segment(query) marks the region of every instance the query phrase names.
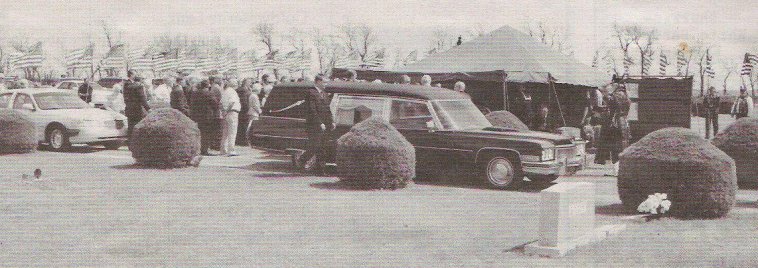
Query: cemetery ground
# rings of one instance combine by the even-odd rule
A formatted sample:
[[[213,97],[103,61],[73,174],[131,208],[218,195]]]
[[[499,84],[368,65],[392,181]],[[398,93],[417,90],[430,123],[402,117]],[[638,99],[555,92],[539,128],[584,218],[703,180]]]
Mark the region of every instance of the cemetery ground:
[[[437,174],[441,181],[417,183],[396,191],[360,191],[341,188],[335,177],[317,177],[292,171],[287,158],[248,148],[239,148],[241,157],[207,157],[198,168],[163,170],[136,167],[125,146],[117,151],[78,147],[73,152],[59,153],[41,151],[29,154],[0,156],[0,266],[71,266],[75,265],[102,266],[219,266],[238,265],[253,266],[580,266],[753,266],[758,236],[758,190],[738,190],[737,204],[726,218],[714,220],[691,220],[663,219],[644,223],[627,219],[631,216],[622,211],[614,177],[602,176],[607,170],[594,164],[576,175],[561,178],[556,182],[591,182],[596,184],[596,225],[626,223],[628,229],[599,243],[579,248],[563,258],[553,259],[523,255],[523,245],[538,239],[539,191],[550,185],[527,185],[523,190],[503,191],[484,189],[466,180],[471,174]],[[36,167],[44,172],[40,179],[22,178],[22,174],[31,174]]]

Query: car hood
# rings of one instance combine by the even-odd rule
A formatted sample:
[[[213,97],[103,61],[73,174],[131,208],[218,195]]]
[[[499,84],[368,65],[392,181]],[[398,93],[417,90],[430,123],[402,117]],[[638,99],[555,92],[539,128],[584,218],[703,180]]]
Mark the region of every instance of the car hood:
[[[561,135],[545,132],[526,130],[519,130],[501,127],[488,127],[483,129],[469,130],[465,130],[457,131],[462,134],[485,138],[526,140],[538,141],[543,144],[548,146],[553,145],[568,145],[572,144],[571,138]]]

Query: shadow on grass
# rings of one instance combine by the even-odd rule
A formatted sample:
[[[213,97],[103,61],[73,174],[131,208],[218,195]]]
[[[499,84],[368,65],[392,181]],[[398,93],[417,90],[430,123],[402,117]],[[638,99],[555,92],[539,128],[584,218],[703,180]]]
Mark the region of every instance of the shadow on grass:
[[[631,210],[627,210],[623,205],[619,203],[620,204],[614,204],[596,207],[595,212],[597,214],[612,216],[630,216],[639,214],[638,212]]]
[[[474,172],[466,170],[441,170],[425,173],[427,174],[419,174],[420,177],[414,180],[415,184],[446,187],[463,188],[472,189],[497,190],[490,188],[483,182],[481,177]],[[553,183],[534,183],[525,178],[524,181],[521,182],[512,189],[506,190],[507,191],[530,193],[537,193],[555,184]]]

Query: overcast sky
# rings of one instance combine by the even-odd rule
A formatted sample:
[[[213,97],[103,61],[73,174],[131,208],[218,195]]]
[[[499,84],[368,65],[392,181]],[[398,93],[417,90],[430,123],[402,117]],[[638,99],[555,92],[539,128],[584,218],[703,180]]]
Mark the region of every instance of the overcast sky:
[[[611,28],[614,22],[654,27],[661,37],[657,47],[672,51],[679,42],[712,44],[715,61],[732,62],[737,65],[745,52],[758,52],[758,21],[755,2],[730,0],[712,1],[608,1],[604,0],[550,1],[423,1],[276,1],[190,0],[175,1],[153,0],[107,1],[66,0],[57,2],[32,0],[3,2],[0,8],[0,39],[26,34],[30,39],[45,41],[47,53],[80,47],[92,40],[104,46],[99,20],[105,20],[122,34],[122,39],[129,43],[144,42],[152,37],[163,33],[218,36],[232,40],[242,49],[257,47],[250,30],[253,25],[264,21],[271,22],[283,33],[293,27],[333,29],[335,25],[347,22],[364,23],[376,29],[383,44],[393,51],[397,46],[406,51],[427,48],[432,29],[443,28],[462,34],[475,27],[491,30],[507,24],[521,30],[526,21],[543,21],[567,34],[578,60],[590,64],[595,48],[610,42]]]

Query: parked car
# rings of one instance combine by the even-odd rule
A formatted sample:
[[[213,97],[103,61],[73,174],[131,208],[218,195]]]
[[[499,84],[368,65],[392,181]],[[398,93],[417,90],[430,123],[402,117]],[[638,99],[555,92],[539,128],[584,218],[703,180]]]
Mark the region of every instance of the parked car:
[[[121,92],[114,92],[112,88],[104,87],[97,83],[90,82],[90,84],[93,88],[92,99],[92,104],[97,108],[106,109],[113,108],[113,106],[123,106],[121,105],[114,105],[112,102],[115,100],[119,100],[123,101],[123,97]],[[84,79],[75,79],[67,78],[62,80],[54,87],[60,89],[65,89],[70,90],[74,92],[78,92],[79,87],[84,83]],[[114,109],[119,112],[123,109]]]
[[[355,124],[372,116],[380,117],[394,126],[416,148],[417,172],[445,168],[471,168],[477,172],[482,182],[493,188],[502,189],[516,186],[526,175],[530,180],[543,182],[555,180],[559,175],[572,174],[584,167],[584,144],[574,142],[571,138],[550,133],[493,127],[467,95],[446,89],[407,85],[340,82],[335,81],[326,86],[326,92],[332,94],[331,105],[337,126],[333,137],[330,155],[334,156],[335,140],[348,131]],[[274,87],[267,101],[261,118],[253,123],[249,137],[252,146],[295,153],[306,149],[307,137],[305,129],[306,107],[302,102],[309,87],[313,87],[313,83],[284,83]]]
[[[103,145],[109,149],[118,149],[127,138],[126,117],[117,112],[93,108],[78,97],[77,93],[63,89],[48,88],[50,89],[18,89],[0,93],[0,108],[20,110],[30,116],[38,129],[38,140],[54,151],[62,151],[67,149],[73,144]]]

